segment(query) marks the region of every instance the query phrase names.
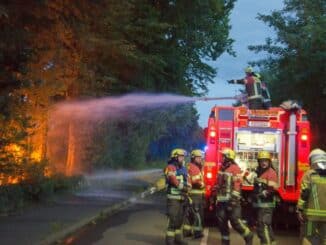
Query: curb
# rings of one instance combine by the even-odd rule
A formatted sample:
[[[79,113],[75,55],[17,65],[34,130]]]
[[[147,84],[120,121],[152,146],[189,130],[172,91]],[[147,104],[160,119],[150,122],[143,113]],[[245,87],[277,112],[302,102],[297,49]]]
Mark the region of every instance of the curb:
[[[144,191],[139,193],[134,194],[128,199],[119,203],[117,203],[109,207],[105,208],[101,210],[95,214],[80,220],[74,224],[64,228],[63,229],[48,236],[42,240],[37,244],[41,245],[60,244],[61,241],[73,233],[79,230],[88,225],[92,224],[96,224],[96,221],[100,219],[104,216],[108,216],[113,214],[118,211],[123,209],[134,203],[138,200],[142,199],[149,195],[152,195],[154,192],[148,189]]]

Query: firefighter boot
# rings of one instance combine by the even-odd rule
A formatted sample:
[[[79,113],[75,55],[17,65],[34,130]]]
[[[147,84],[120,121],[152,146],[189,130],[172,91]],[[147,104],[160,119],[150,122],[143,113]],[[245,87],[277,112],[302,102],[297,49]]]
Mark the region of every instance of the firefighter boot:
[[[175,238],[171,236],[166,236],[165,240],[165,244],[168,245],[174,245],[174,242]]]
[[[204,236],[202,231],[200,230],[196,231],[194,231],[194,238],[197,239],[202,238]]]
[[[221,243],[223,245],[230,245],[230,241],[229,238],[222,238]]]
[[[175,232],[174,231],[168,230],[166,234],[165,240],[165,244],[168,245],[174,245],[175,236]]]
[[[186,237],[191,237],[192,235],[192,227],[191,226],[186,224],[186,225],[183,226],[183,236]]]
[[[188,243],[183,240],[181,230],[176,230],[175,239],[175,244],[183,245],[187,245]]]
[[[244,237],[245,243],[247,245],[253,245],[253,238],[254,234],[251,232],[246,236]]]

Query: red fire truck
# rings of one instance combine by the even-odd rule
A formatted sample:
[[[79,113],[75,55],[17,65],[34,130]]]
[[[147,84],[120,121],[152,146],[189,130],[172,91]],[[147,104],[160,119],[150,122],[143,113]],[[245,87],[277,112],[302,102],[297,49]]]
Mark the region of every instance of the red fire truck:
[[[211,111],[206,130],[207,145],[206,145],[204,170],[206,185],[206,196],[208,200],[211,194],[211,188],[214,186],[222,157],[220,152],[225,148],[232,148],[236,153],[236,162],[242,170],[244,174],[243,189],[244,194],[249,193],[253,188],[250,178],[251,174],[257,168],[257,153],[262,150],[270,151],[272,158],[272,163],[278,174],[279,182],[278,196],[282,205],[277,205],[285,212],[293,212],[294,208],[299,196],[300,182],[303,173],[309,168],[308,157],[310,149],[310,125],[305,111],[299,108],[286,110],[279,107],[273,107],[267,110],[251,110],[244,106],[236,107],[226,107],[214,106]]]

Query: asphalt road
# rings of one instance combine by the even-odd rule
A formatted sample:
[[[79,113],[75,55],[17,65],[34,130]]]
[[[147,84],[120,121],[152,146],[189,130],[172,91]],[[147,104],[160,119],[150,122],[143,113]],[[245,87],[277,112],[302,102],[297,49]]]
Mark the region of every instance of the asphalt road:
[[[102,217],[106,210],[118,210],[121,204],[129,200],[133,201],[136,194],[143,191],[151,183],[161,175],[162,170],[126,171],[106,171],[102,171],[86,177],[86,182],[80,188],[78,192],[70,192],[53,196],[53,199],[43,202],[31,205],[8,216],[0,216],[0,244],[8,245],[15,244],[33,245],[38,244],[43,244],[60,243],[62,237],[71,231],[83,226],[91,220],[95,220],[98,216]]]
[[[92,225],[86,227],[78,232],[67,238],[66,244],[87,245],[91,244],[102,245],[112,244],[129,245],[138,245],[153,244],[157,245],[164,244],[164,235],[167,222],[167,218],[165,214],[166,207],[165,204],[165,196],[161,193],[157,193],[139,201],[125,209]],[[205,236],[200,240],[195,240],[191,238],[186,239],[190,245],[195,244],[220,244],[220,235],[217,228],[213,225],[204,229]],[[277,230],[275,231],[277,238],[278,244],[295,245],[299,244],[299,236],[298,231],[283,231]],[[231,244],[237,245],[240,244],[244,244],[244,242],[240,236],[233,231],[232,230],[231,239]],[[254,239],[254,244],[260,244],[257,235]]]

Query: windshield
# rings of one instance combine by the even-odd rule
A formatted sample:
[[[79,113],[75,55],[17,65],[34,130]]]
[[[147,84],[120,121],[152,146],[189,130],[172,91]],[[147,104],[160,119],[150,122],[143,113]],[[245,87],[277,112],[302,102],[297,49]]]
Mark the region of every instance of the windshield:
[[[257,155],[259,151],[265,150],[271,153],[272,160],[272,164],[275,170],[279,173],[280,151],[280,144],[281,136],[280,131],[268,129],[261,130],[257,131],[253,131],[248,129],[242,129],[237,131],[235,135],[235,141],[236,161],[239,166],[243,172],[254,172],[258,165],[257,159]],[[244,185],[248,185],[252,180],[251,179],[248,183],[244,183]]]
[[[279,135],[278,133],[274,131],[252,132],[248,130],[242,130],[237,132],[236,139],[236,151],[251,150],[259,150],[257,151],[264,150],[273,152],[277,152],[279,139]]]

